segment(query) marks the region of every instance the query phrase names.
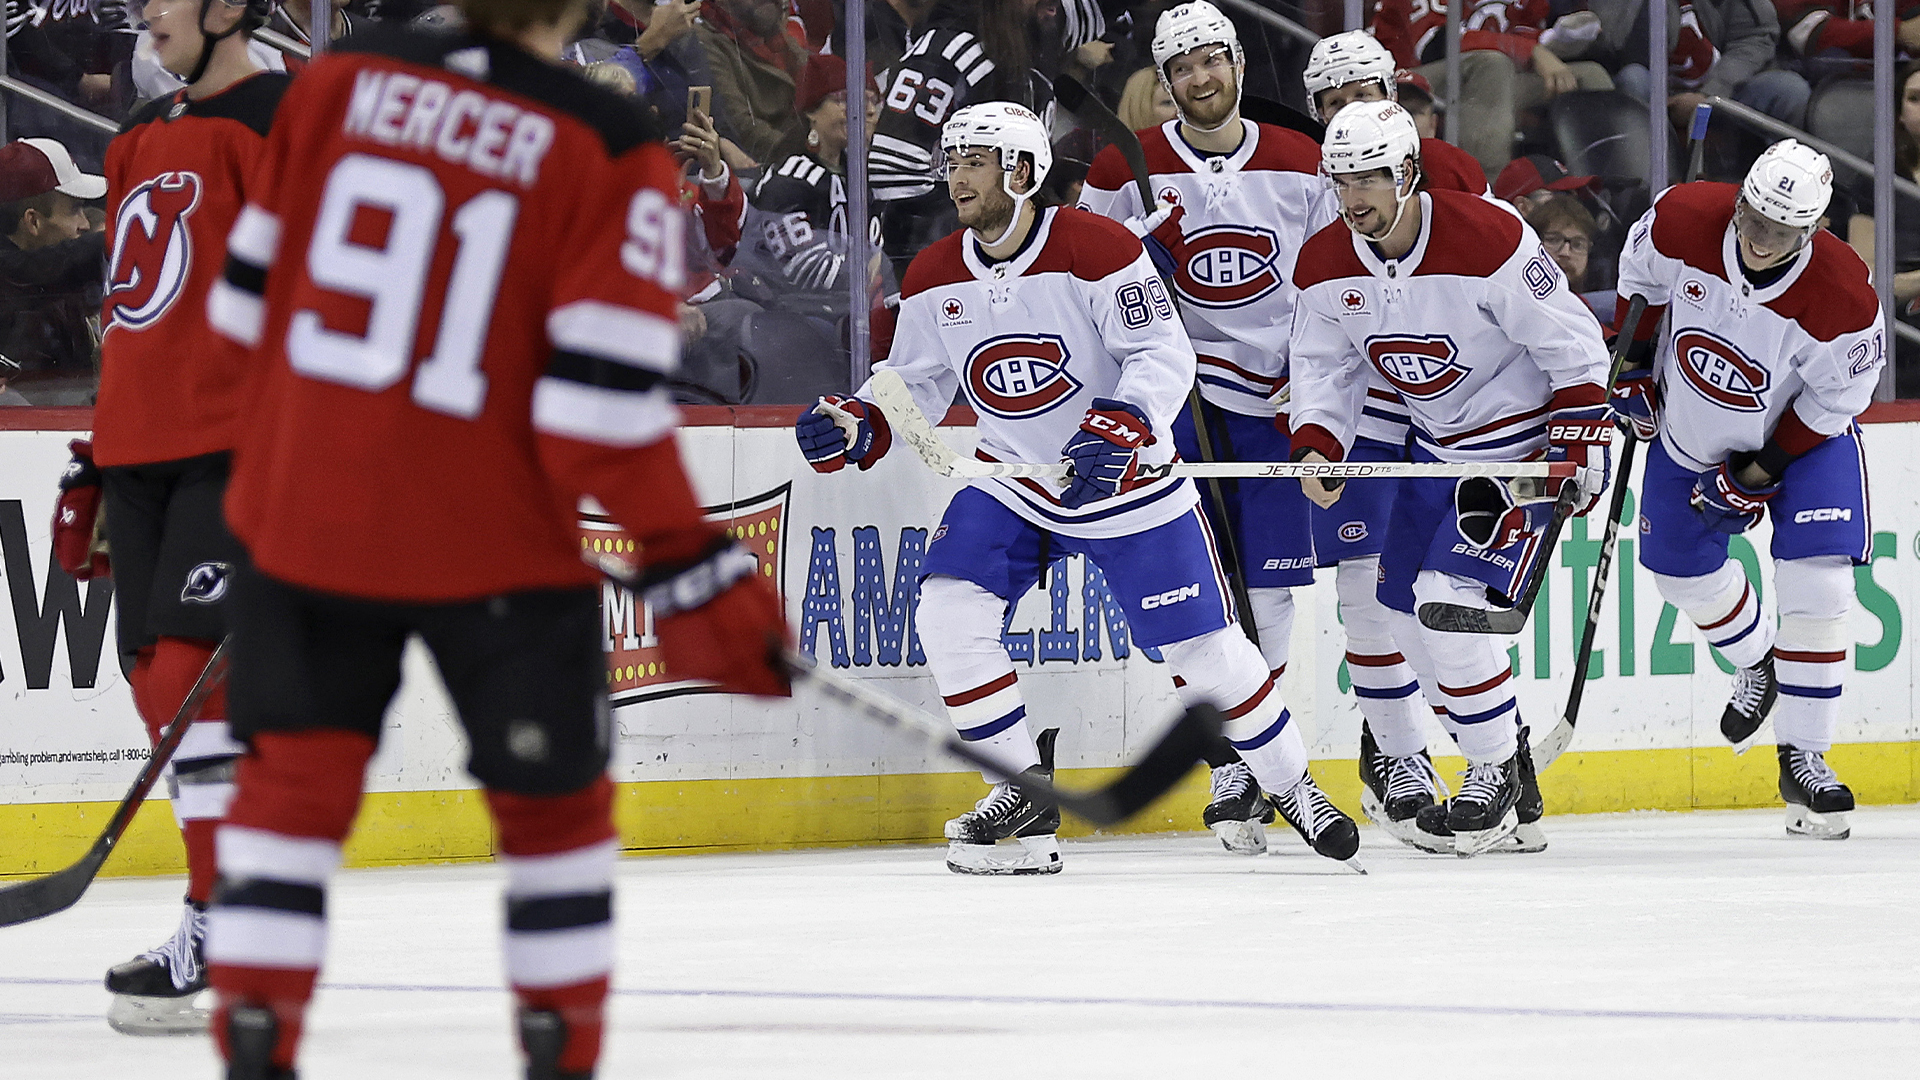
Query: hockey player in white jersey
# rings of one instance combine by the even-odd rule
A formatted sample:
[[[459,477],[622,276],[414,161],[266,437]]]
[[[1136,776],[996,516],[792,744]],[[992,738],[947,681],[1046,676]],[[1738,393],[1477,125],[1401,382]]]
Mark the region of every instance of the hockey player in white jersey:
[[[1083,189],[1081,207],[1123,221],[1159,249],[1197,358],[1197,380],[1213,451],[1224,459],[1286,461],[1291,449],[1278,400],[1285,400],[1288,336],[1292,321],[1294,259],[1307,237],[1336,218],[1329,190],[1319,172],[1320,146],[1300,132],[1246,121],[1238,113],[1244,58],[1233,24],[1206,0],[1190,0],[1160,15],[1151,47],[1161,80],[1173,98],[1178,115],[1163,125],[1139,132],[1156,207],[1143,207],[1139,187],[1118,147],[1108,146],[1095,159]],[[1210,502],[1205,507],[1215,531],[1231,529],[1240,561],[1260,649],[1275,680],[1286,670],[1294,615],[1293,588],[1312,585],[1315,565],[1310,510],[1296,483],[1284,480],[1223,481],[1226,522]],[[1264,825],[1274,817],[1247,765],[1225,749],[1213,765],[1212,796],[1202,818],[1230,851],[1253,855],[1265,851]],[[1173,423],[1174,444],[1184,459],[1201,458],[1191,409],[1184,409]]]
[[[1720,723],[1725,738],[1744,751],[1772,712],[1788,833],[1844,839],[1854,796],[1824,761],[1837,717],[1849,646],[1854,567],[1868,561],[1871,532],[1864,459],[1854,418],[1869,405],[1886,352],[1881,311],[1865,265],[1843,241],[1817,227],[1831,196],[1832,174],[1827,157],[1791,139],[1769,146],[1740,184],[1689,183],[1665,191],[1631,231],[1618,279],[1622,320],[1627,296],[1643,294],[1650,304],[1637,327],[1622,327],[1637,342],[1614,393],[1618,409],[1651,444],[1640,501],[1641,559],[1661,591],[1736,668],[1734,692]],[[1728,537],[1755,526],[1763,514],[1771,516],[1777,619],[1728,552]],[[1663,313],[1668,327],[1655,348]]]
[[[1221,707],[1228,736],[1288,821],[1323,855],[1346,861],[1358,850],[1358,830],[1319,791],[1308,774],[1305,746],[1258,651],[1237,626],[1192,482],[1183,478],[1139,479],[1138,466],[1173,461],[1172,423],[1195,376],[1193,349],[1140,241],[1119,223],[1076,209],[1037,206],[1033,198],[1052,163],[1048,138],[1037,116],[1015,104],[995,102],[962,108],[942,129],[948,186],[963,227],[916,256],[905,280],[892,356],[883,366],[901,375],[923,413],[940,416],[960,389],[979,415],[977,455],[987,460],[1072,462],[1076,475],[1064,490],[1027,479],[980,479],[954,497],[927,551],[917,614],[932,673],[960,735],[1031,771],[1047,769],[1028,727],[1016,674],[1000,638],[1005,613],[1061,555],[1081,553],[1104,570],[1138,644],[1159,648],[1190,696]],[[1058,871],[1057,808],[1030,800],[998,776],[974,810],[948,822],[949,867],[961,873],[1046,873]],[[809,409],[796,426],[801,449],[817,471],[872,465],[891,442],[886,421],[863,390],[852,398],[824,400],[853,419],[837,423],[830,409]],[[1020,841],[1018,851],[995,850],[1007,838]]]
[[[1293,438],[1297,460],[1341,460],[1353,444],[1366,402],[1370,368],[1391,383],[1411,410],[1415,461],[1516,461],[1540,455],[1576,463],[1580,511],[1590,509],[1606,485],[1612,427],[1606,399],[1607,357],[1599,329],[1531,230],[1510,208],[1463,193],[1418,190],[1419,136],[1409,115],[1391,101],[1349,105],[1329,125],[1322,159],[1339,195],[1344,226],[1329,226],[1309,240],[1295,268],[1300,293],[1291,342]],[[1417,669],[1437,686],[1446,724],[1470,764],[1460,790],[1446,807],[1445,826],[1462,856],[1486,851],[1513,834],[1521,800],[1538,798],[1505,652],[1492,637],[1430,630],[1415,619],[1417,604],[1434,601],[1486,608],[1490,592],[1514,598],[1540,551],[1541,533],[1561,481],[1547,481],[1544,501],[1517,502],[1512,484],[1408,480],[1399,486],[1380,563],[1378,596],[1393,613],[1394,640]],[[1309,499],[1331,507],[1342,495],[1316,479],[1303,484]]]

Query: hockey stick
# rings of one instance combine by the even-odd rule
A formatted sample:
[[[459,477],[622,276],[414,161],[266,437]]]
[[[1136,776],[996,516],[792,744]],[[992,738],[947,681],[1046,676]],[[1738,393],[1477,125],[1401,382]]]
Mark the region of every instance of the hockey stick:
[[[204,702],[225,680],[227,668],[227,642],[222,639],[207,664],[100,836],[81,860],[52,874],[0,888],[0,926],[9,926],[42,918],[65,910],[81,898],[128,827],[161,772],[176,751]]]
[[[1242,118],[1254,122],[1294,130],[1306,135],[1318,143],[1323,141],[1325,136],[1325,125],[1302,112],[1280,102],[1249,94],[1243,94],[1240,107]]]
[[[1346,479],[1423,477],[1490,477],[1527,479],[1570,478],[1578,471],[1574,462],[1527,461],[1523,462],[1180,462],[1138,466],[1138,477],[1149,480],[1170,477],[1273,478],[1321,478]],[[991,477],[1036,478],[1063,481],[1072,475],[1069,463],[997,462],[965,457],[943,442],[916,403],[898,371],[883,367],[874,370],[869,390],[893,430],[932,471],[944,477],[962,479]],[[826,403],[815,407],[852,425],[858,420]]]

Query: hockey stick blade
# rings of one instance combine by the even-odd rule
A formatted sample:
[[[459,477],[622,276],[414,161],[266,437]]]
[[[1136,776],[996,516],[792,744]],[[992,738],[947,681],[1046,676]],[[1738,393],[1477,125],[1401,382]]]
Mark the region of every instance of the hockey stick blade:
[[[225,679],[227,664],[227,642],[221,641],[148,760],[100,836],[79,861],[53,874],[0,888],[0,926],[10,926],[50,916],[71,907],[84,895],[182,740],[202,704]]]
[[[1182,780],[1206,751],[1220,740],[1221,715],[1209,705],[1191,706],[1138,763],[1128,767],[1120,777],[1104,787],[1085,793],[1071,792],[1044,781],[1021,775],[1021,770],[962,741],[947,723],[821,666],[813,658],[791,651],[785,656],[791,674],[816,686],[828,697],[890,728],[913,732],[941,750],[976,767],[1006,777],[1017,788],[1038,799],[1055,802],[1063,810],[1096,825],[1110,826],[1134,816]]]
[[[1564,716],[1545,737],[1531,746],[1531,754],[1536,773],[1543,771],[1567,750],[1574,735],[1575,726]]]

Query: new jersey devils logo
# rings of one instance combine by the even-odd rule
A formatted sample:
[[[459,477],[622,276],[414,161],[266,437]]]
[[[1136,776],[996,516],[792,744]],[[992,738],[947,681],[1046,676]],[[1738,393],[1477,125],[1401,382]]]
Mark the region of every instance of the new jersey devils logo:
[[[133,189],[119,206],[108,287],[109,329],[117,325],[140,331],[162,317],[179,297],[191,272],[193,247],[187,221],[201,200],[201,179],[193,172],[163,173]]]
[[[1690,385],[1709,400],[1728,409],[1745,412],[1760,412],[1767,408],[1762,396],[1771,386],[1770,372],[1743,354],[1732,343],[1703,330],[1685,330],[1676,336],[1674,349],[1678,369]]]
[[[1283,284],[1275,264],[1280,248],[1277,235],[1269,229],[1235,225],[1217,225],[1201,229],[1183,240],[1174,282],[1182,296],[1198,306],[1214,308],[1237,307],[1259,299]]]
[[[1449,336],[1413,337],[1372,337],[1366,342],[1368,356],[1373,365],[1405,398],[1430,400],[1446,393],[1467,376],[1467,369],[1457,361],[1457,350]]]
[[[1038,336],[1008,335],[989,339],[974,350],[966,364],[967,390],[979,409],[1005,419],[1022,419],[1038,416],[1073,396],[1083,385],[1067,371],[1068,354],[1062,339],[1051,335]]]

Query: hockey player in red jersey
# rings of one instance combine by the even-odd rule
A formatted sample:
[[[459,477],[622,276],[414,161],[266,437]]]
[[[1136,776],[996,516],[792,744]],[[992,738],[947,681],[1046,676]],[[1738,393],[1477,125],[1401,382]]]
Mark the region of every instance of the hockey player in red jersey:
[[[1417,190],[1420,139],[1410,117],[1393,102],[1351,104],[1332,120],[1323,147],[1323,162],[1340,195],[1344,225],[1330,226],[1310,239],[1295,268],[1301,293],[1292,334],[1294,446],[1301,460],[1341,460],[1353,443],[1366,402],[1369,367],[1388,379],[1411,410],[1415,461],[1500,461],[1540,455],[1578,463],[1578,509],[1589,510],[1606,484],[1612,427],[1605,394],[1608,361],[1598,327],[1529,228],[1509,206],[1459,192]],[[1482,852],[1511,836],[1523,811],[1535,819],[1541,810],[1505,653],[1487,636],[1432,630],[1415,620],[1417,604],[1435,601],[1486,608],[1489,590],[1514,598],[1540,552],[1540,529],[1561,481],[1548,481],[1548,501],[1516,502],[1509,483],[1408,480],[1399,486],[1380,564],[1379,597],[1393,612],[1395,641],[1427,683],[1437,686],[1447,725],[1470,764],[1461,789],[1447,805],[1444,821],[1425,814],[1461,855]],[[1303,484],[1310,499],[1329,507],[1342,496],[1316,479]]]
[[[265,21],[267,5],[223,0],[151,0],[142,10],[160,61],[189,85],[135,113],[109,147],[105,163],[111,262],[102,314],[101,376],[92,444],[76,442],[55,525],[56,546],[68,568],[82,578],[102,569],[106,558],[89,552],[95,506],[102,505],[116,591],[118,652],[151,739],[173,720],[227,630],[227,594],[238,550],[220,511],[240,407],[242,351],[209,330],[202,303],[219,271],[226,236],[248,194],[247,175],[259,153],[288,79],[259,72],[247,56],[247,31]],[[170,801],[185,842],[189,875],[185,909],[172,940],[108,972],[111,1025],[135,1034],[205,1030],[207,1014],[196,1002],[207,985],[202,953],[206,910],[215,883],[214,832],[232,794],[232,765],[241,748],[228,732],[224,695],[217,688],[203,705],[169,764]]]
[[[1638,326],[1621,328],[1636,340],[1614,394],[1618,409],[1651,444],[1640,502],[1640,557],[1665,599],[1679,608],[1736,667],[1734,692],[1721,720],[1722,735],[1743,751],[1774,713],[1781,795],[1788,805],[1788,833],[1844,839],[1854,796],[1823,760],[1834,734],[1849,646],[1854,567],[1869,561],[1871,534],[1865,463],[1854,418],[1869,405],[1885,356],[1884,325],[1866,267],[1846,244],[1818,227],[1832,193],[1832,174],[1827,157],[1791,139],[1765,150],[1740,185],[1693,182],[1666,190],[1630,232],[1619,279],[1620,319],[1634,293],[1650,302]],[[1763,515],[1771,517],[1775,583],[1767,602],[1728,552],[1729,537],[1756,525]]]
[[[213,1029],[234,1078],[289,1077],[325,945],[325,889],[354,816],[408,639],[417,635],[434,655],[470,744],[469,771],[483,784],[506,876],[505,961],[529,1078],[590,1077],[598,1059],[613,950],[611,887],[616,853],[597,572],[581,563],[575,527],[579,498],[591,494],[638,543],[637,587],[651,609],[670,671],[738,692],[785,695],[783,615],[753,556],[704,519],[678,459],[667,377],[677,364],[685,218],[676,205],[680,170],[643,115],[556,61],[590,9],[586,0],[466,0],[467,30],[443,33],[377,27],[346,41],[299,76],[272,132],[208,309],[216,328],[251,348],[250,415],[239,436],[226,512],[249,558],[233,588],[231,723],[248,747],[218,842],[221,882],[209,920],[207,954],[217,998]]]
[[[1136,180],[1118,146],[1100,152],[1083,186],[1082,207],[1125,222],[1166,253],[1169,277],[1198,360],[1197,384],[1213,452],[1222,459],[1285,461],[1291,450],[1280,408],[1287,391],[1287,336],[1292,323],[1294,259],[1307,237],[1336,218],[1330,193],[1319,171],[1320,146],[1301,132],[1250,122],[1238,115],[1245,58],[1233,24],[1207,0],[1190,0],[1161,14],[1151,46],[1160,76],[1175,104],[1177,118],[1139,133],[1157,206],[1144,207]],[[1277,683],[1287,667],[1294,616],[1293,589],[1312,585],[1315,562],[1310,506],[1292,480],[1241,480],[1220,483],[1223,507],[1202,501],[1216,535],[1230,530],[1243,577],[1258,645]],[[1266,850],[1264,827],[1274,815],[1244,762],[1224,746],[1212,761],[1211,799],[1201,818],[1229,851],[1256,856]],[[1172,429],[1182,458],[1202,458],[1191,408],[1181,410]]]
[[[960,736],[1030,770],[1050,771],[1050,740],[1030,734],[1018,681],[1000,635],[1004,615],[1057,558],[1078,552],[1100,566],[1125,612],[1134,642],[1161,649],[1188,697],[1217,704],[1226,716],[1226,733],[1286,819],[1323,855],[1346,861],[1358,849],[1358,829],[1324,797],[1306,771],[1306,750],[1262,657],[1237,625],[1192,482],[1181,478],[1139,479],[1138,466],[1173,460],[1172,424],[1195,378],[1194,350],[1141,242],[1121,224],[1082,210],[1034,205],[1053,157],[1044,126],[1023,106],[997,102],[962,108],[943,127],[948,187],[964,227],[918,255],[905,279],[894,348],[884,368],[901,376],[923,413],[940,416],[959,389],[980,415],[978,455],[989,460],[1071,461],[1077,474],[1064,491],[1029,480],[979,480],[955,495],[929,547],[917,613],[931,670]],[[973,809],[947,823],[950,869],[970,874],[1049,873],[1059,870],[1058,811],[989,774],[993,789]],[[890,428],[863,388],[852,398],[831,398],[801,416],[796,435],[812,467],[823,472],[873,464],[889,448]],[[1020,841],[1011,858],[995,851],[1001,840]]]

